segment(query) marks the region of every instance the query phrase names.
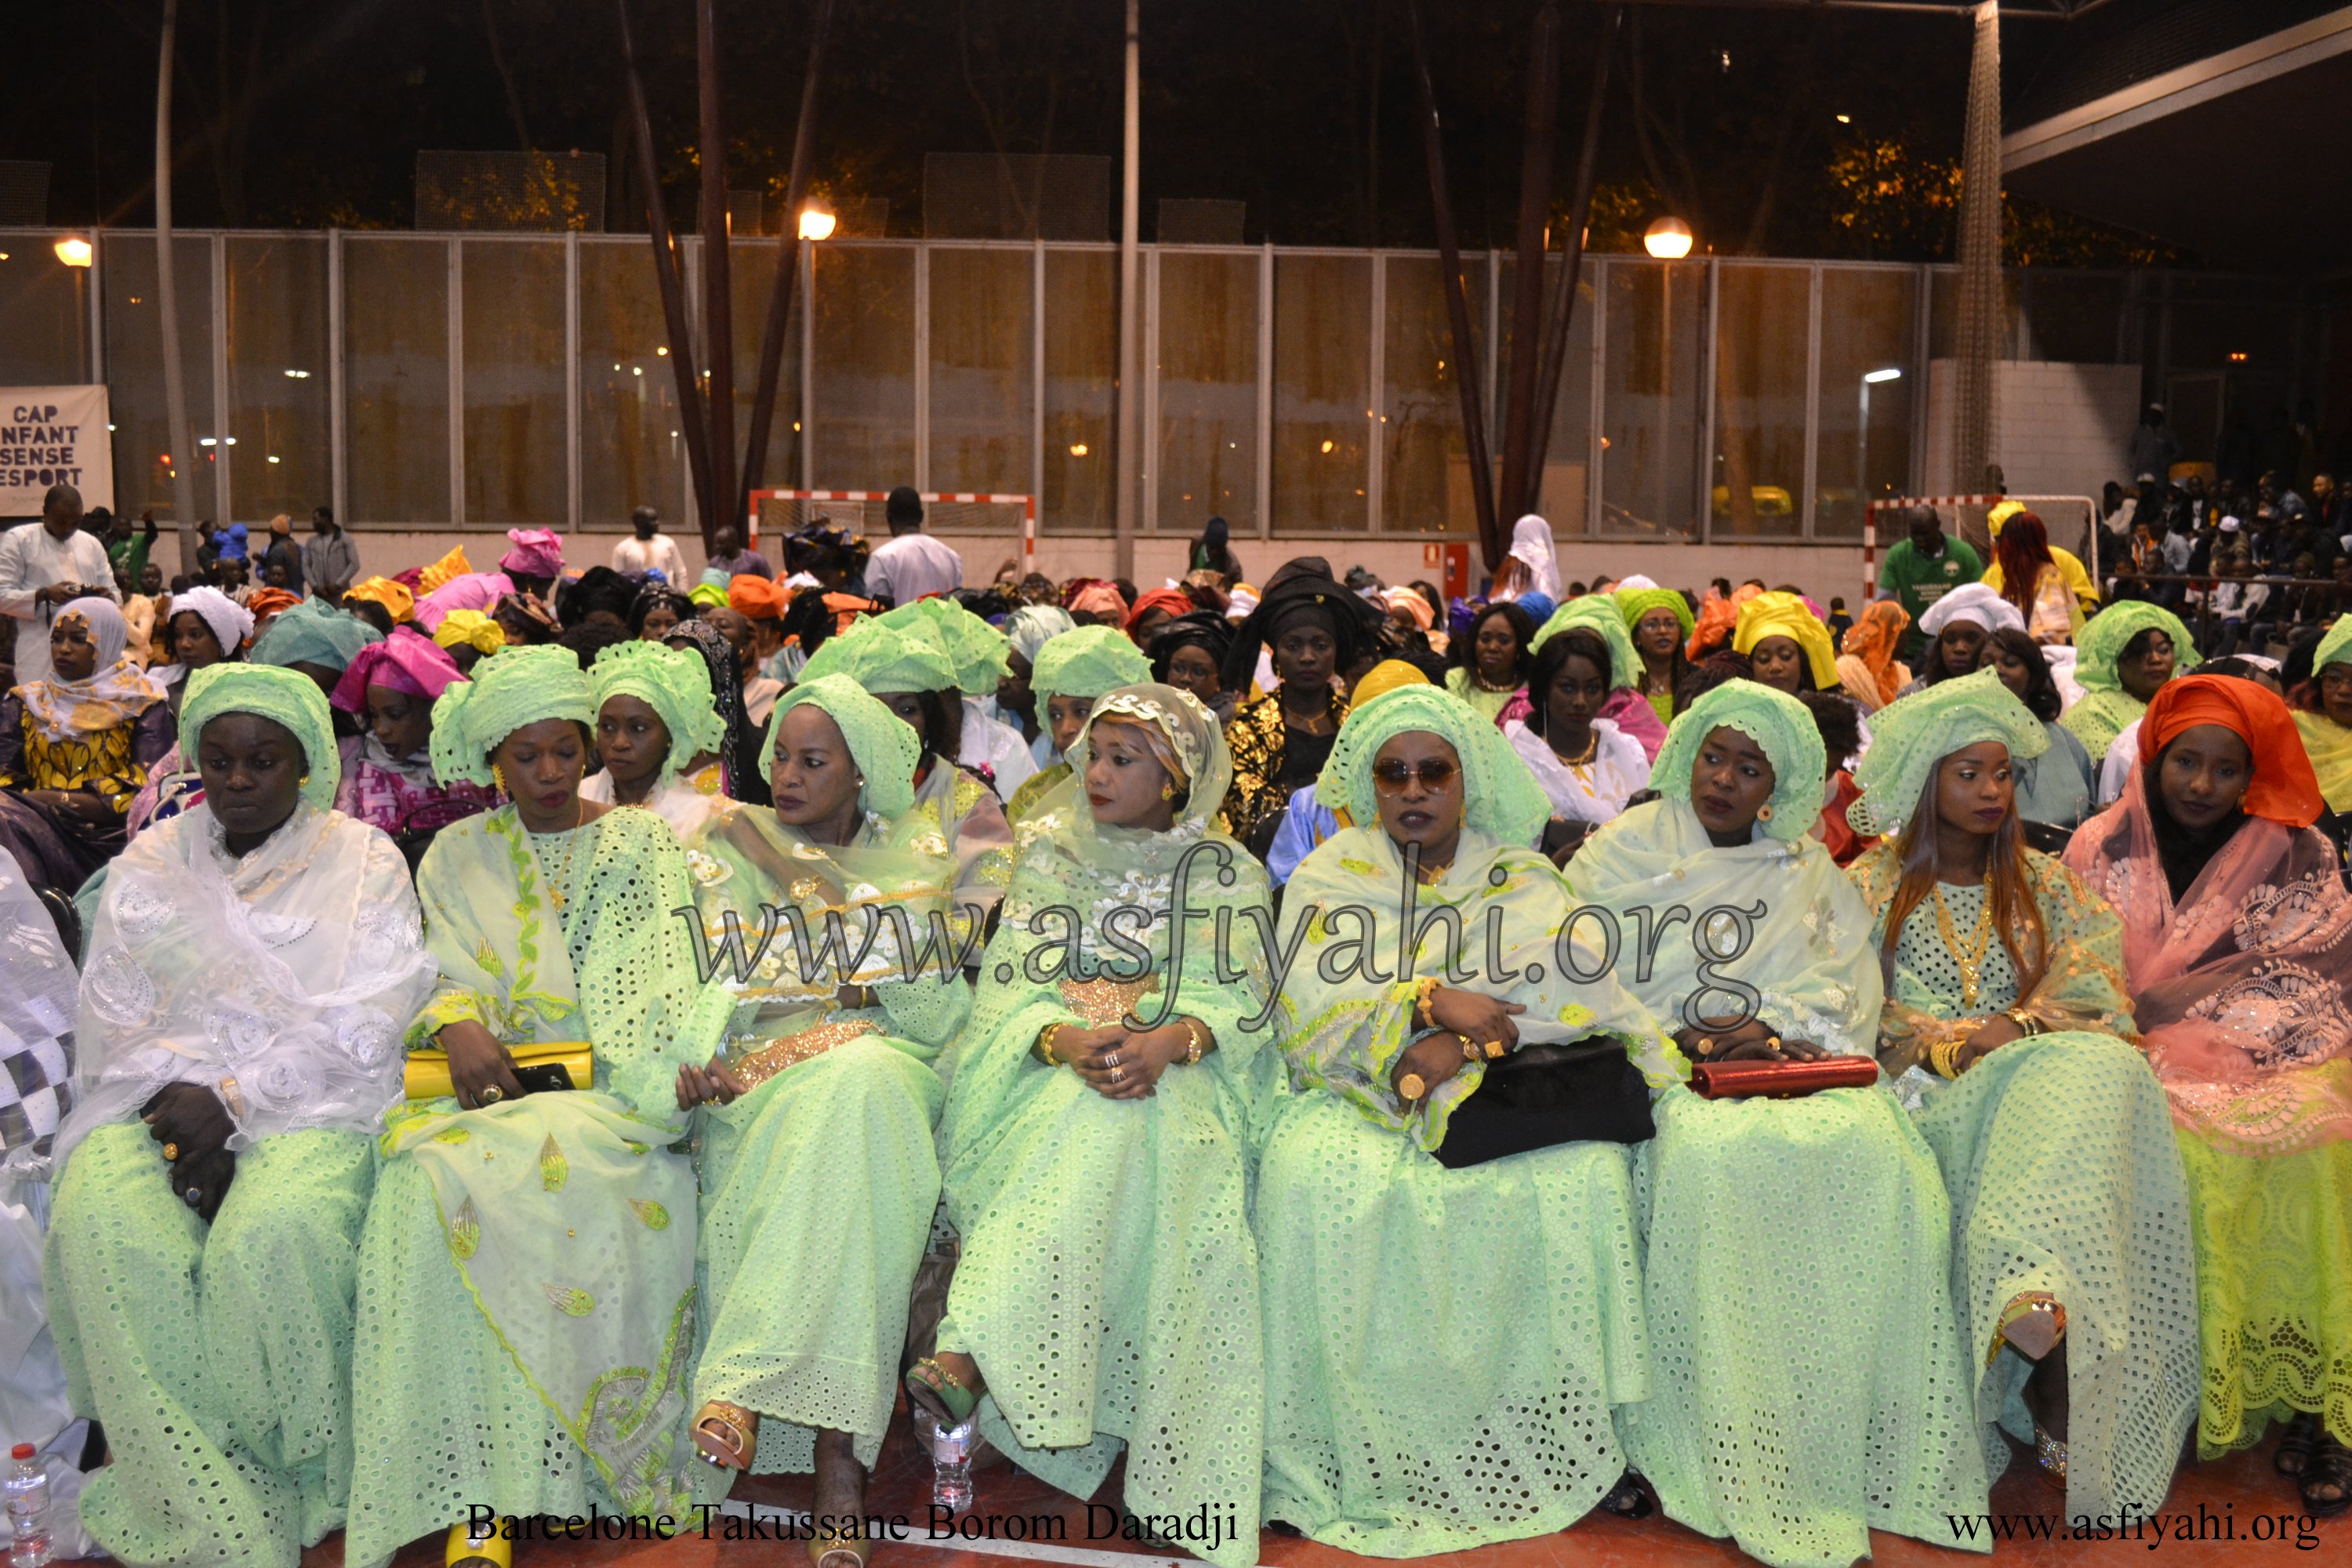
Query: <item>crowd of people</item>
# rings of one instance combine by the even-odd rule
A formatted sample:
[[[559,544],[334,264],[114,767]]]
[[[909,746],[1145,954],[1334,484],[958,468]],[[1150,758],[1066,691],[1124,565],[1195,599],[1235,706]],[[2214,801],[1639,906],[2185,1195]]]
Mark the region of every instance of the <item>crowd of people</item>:
[[[1219,519],[1162,586],[1001,573],[980,587],[902,489],[881,545],[826,522],[754,544],[721,527],[698,575],[645,509],[605,563],[579,566],[554,532],[515,529],[492,571],[465,553],[374,576],[323,508],[306,543],[207,528],[198,572],[163,584],[143,534],[58,490],[0,546],[16,666],[0,710],[0,1270],[17,1364],[0,1364],[0,1415],[51,1458],[80,1543],[135,1565],[291,1564],[333,1530],[361,1568],[443,1531],[450,1564],[509,1564],[520,1521],[591,1510],[688,1520],[745,1473],[813,1473],[816,1568],[858,1568],[878,1544],[866,1483],[894,1419],[950,1461],[975,1446],[1083,1499],[1113,1475],[1132,1535],[1246,1568],[1266,1527],[1372,1556],[1422,1556],[1656,1511],[1773,1564],[1844,1568],[1881,1529],[1945,1544],[2013,1461],[2039,1468],[2075,1518],[2153,1513],[2184,1463],[2264,1442],[2305,1520],[2352,1506],[2352,617],[2268,618],[2203,648],[2161,584],[2095,584],[2030,510],[1996,508],[1988,560],[1921,510],[1858,615],[1761,582],[1571,581],[1544,520],[1527,517],[1477,598],[1298,556],[1251,580]]]

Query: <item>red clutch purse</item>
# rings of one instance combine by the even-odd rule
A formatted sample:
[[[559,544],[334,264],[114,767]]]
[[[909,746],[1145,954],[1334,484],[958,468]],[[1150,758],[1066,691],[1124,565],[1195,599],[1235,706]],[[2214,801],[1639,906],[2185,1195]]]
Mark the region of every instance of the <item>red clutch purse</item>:
[[[1694,1093],[1709,1100],[1748,1097],[1793,1098],[1841,1087],[1866,1087],[1877,1082],[1878,1068],[1874,1058],[1859,1057],[1836,1057],[1807,1061],[1744,1061],[1734,1063],[1701,1063],[1694,1066],[1689,1086]]]

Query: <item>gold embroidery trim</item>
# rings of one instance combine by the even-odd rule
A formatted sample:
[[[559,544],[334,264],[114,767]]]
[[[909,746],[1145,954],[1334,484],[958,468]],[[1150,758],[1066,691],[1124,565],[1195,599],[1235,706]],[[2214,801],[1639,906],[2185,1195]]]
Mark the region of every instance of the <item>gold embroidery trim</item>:
[[[1063,1000],[1082,1023],[1090,1027],[1106,1027],[1118,1023],[1144,997],[1160,990],[1160,978],[1156,973],[1136,982],[1119,982],[1108,979],[1087,981],[1063,980],[1058,986]]]
[[[730,1064],[731,1070],[749,1087],[755,1087],[793,1066],[816,1057],[861,1036],[881,1033],[874,1023],[862,1020],[843,1020],[819,1024],[796,1034],[771,1040],[762,1047],[744,1054]]]

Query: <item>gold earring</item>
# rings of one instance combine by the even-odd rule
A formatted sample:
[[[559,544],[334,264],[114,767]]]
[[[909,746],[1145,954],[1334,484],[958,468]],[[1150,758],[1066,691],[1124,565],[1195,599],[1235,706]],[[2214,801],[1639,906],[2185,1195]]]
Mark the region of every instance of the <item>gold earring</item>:
[[[298,777],[298,786],[306,786],[310,782],[311,774],[306,771]]]
[[[508,793],[507,784],[503,771],[499,765],[493,763],[491,769],[492,777],[494,787],[498,793],[504,795]]]
[[[1758,808],[1757,820],[1763,822],[1768,822],[1771,820],[1773,816],[1773,809],[1769,803]]]
[[[1163,784],[1160,795],[1162,801],[1172,801],[1177,792],[1171,784]]]

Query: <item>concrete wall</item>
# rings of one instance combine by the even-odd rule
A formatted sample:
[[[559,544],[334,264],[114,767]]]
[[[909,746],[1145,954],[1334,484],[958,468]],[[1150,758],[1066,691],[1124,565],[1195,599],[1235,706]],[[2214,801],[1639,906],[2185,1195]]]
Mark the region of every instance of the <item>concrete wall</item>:
[[[2125,449],[2137,417],[2142,373],[2139,365],[2004,360],[1996,363],[1996,454],[2012,495],[2098,495],[2108,480],[2127,481]],[[1972,493],[1981,489],[1981,479],[1952,474],[1956,362],[1937,359],[1929,364],[1926,491],[1930,494]]]

